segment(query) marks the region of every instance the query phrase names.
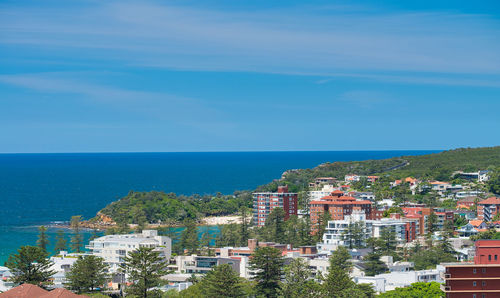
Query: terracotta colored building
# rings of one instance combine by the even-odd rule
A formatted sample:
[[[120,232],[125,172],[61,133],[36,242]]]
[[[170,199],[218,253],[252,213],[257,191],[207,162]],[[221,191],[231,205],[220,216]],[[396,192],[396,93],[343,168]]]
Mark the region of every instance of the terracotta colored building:
[[[298,201],[298,193],[288,193],[288,186],[279,186],[276,193],[267,192],[263,193],[253,193],[253,213],[254,223],[259,226],[263,226],[269,214],[274,209],[279,207],[283,209],[285,214],[285,221],[292,215],[297,215]]]
[[[372,202],[365,200],[357,200],[353,197],[347,196],[343,196],[337,193],[332,193],[331,196],[324,197],[319,200],[310,201],[310,213],[311,223],[314,233],[317,229],[317,225],[321,217],[325,212],[329,212],[331,216],[331,220],[343,220],[345,215],[351,215],[354,210],[364,211],[367,219],[374,219],[372,213]]]
[[[485,200],[484,200],[477,203],[477,208],[478,218],[487,222],[491,221],[500,210],[500,198],[495,197],[491,197]]]
[[[464,297],[475,298],[481,298],[500,297],[500,240],[478,240],[475,244],[476,255],[473,263],[450,265],[446,266],[444,274],[445,283],[441,287],[448,298],[460,298]]]

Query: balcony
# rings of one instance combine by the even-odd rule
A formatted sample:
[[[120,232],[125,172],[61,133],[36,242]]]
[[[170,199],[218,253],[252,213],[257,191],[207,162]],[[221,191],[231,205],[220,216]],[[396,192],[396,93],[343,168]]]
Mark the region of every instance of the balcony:
[[[440,272],[440,276],[444,281],[444,279],[448,279],[451,278],[451,274],[443,272]]]
[[[442,284],[441,283],[440,288],[443,292],[449,292],[451,291],[451,287],[449,286],[444,285],[446,284]]]

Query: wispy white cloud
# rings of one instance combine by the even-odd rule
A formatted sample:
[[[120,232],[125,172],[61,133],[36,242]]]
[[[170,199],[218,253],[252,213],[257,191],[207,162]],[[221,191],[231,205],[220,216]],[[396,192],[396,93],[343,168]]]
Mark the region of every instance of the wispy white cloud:
[[[263,10],[254,12],[220,11],[151,2],[112,1],[108,2],[95,2],[82,8],[71,6],[64,9],[3,8],[1,13],[0,43],[24,47],[32,46],[54,50],[57,55],[84,55],[89,59],[106,59],[128,65],[210,71],[248,71],[255,72],[331,76],[341,75],[406,83],[431,84],[468,84],[480,86],[499,86],[484,76],[500,74],[500,27],[498,21],[483,15],[471,15],[441,12],[417,13],[386,13],[347,9],[343,7],[332,7],[325,13],[310,7],[303,9],[296,8],[285,11]],[[482,75],[482,78],[443,77],[436,79],[412,76],[414,72],[418,73]],[[401,76],[394,73],[407,73]]]

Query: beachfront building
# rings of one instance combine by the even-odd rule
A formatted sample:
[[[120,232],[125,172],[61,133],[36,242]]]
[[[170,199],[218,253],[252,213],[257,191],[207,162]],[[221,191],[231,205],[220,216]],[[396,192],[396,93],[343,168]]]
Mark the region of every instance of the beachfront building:
[[[496,197],[491,197],[487,199],[477,203],[477,207],[478,219],[484,220],[486,222],[492,221],[493,218],[499,213],[500,209],[500,198]]]
[[[79,257],[90,255],[87,253],[69,253],[65,251],[61,251],[56,255],[50,257],[50,261],[53,263],[49,269],[56,272],[52,277],[53,281],[53,287],[58,288],[63,288],[67,281],[66,278],[66,273],[70,271],[73,264],[77,261]]]
[[[277,192],[271,192],[253,193],[253,216],[254,224],[259,226],[263,226],[269,214],[276,208],[282,208],[284,212],[286,221],[291,215],[297,215],[298,201],[298,193],[288,193],[288,186],[279,186]]]
[[[125,256],[141,247],[153,248],[157,251],[159,251],[162,257],[168,260],[171,256],[171,239],[166,236],[159,236],[156,230],[144,230],[139,234],[108,235],[94,239],[86,247],[94,255],[103,258],[105,263],[109,265],[109,269],[111,273],[116,273],[124,261]]]

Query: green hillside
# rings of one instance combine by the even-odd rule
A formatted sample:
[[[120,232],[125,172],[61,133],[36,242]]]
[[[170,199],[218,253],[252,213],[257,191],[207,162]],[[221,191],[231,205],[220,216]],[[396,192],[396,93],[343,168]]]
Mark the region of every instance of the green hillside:
[[[304,169],[288,172],[282,180],[276,180],[268,184],[258,187],[256,191],[275,191],[280,184],[288,184],[291,192],[298,192],[306,190],[309,183],[317,177],[333,177],[342,180],[346,174],[373,175],[382,175],[385,181],[411,176],[424,179],[449,180],[454,171],[474,171],[486,169],[492,170],[493,181],[499,180],[498,169],[500,169],[500,146],[496,147],[456,149],[434,154],[419,156],[405,156],[380,160],[374,160],[326,163],[311,169]],[[233,214],[243,206],[252,207],[251,191],[241,191],[231,195],[208,195],[178,196],[171,193],[167,194],[162,192],[131,192],[125,197],[107,206],[99,212],[109,216],[118,222],[126,223],[163,222],[169,222],[176,223],[188,218],[196,219],[208,215],[222,215]],[[500,190],[500,183],[494,182],[490,188]]]

